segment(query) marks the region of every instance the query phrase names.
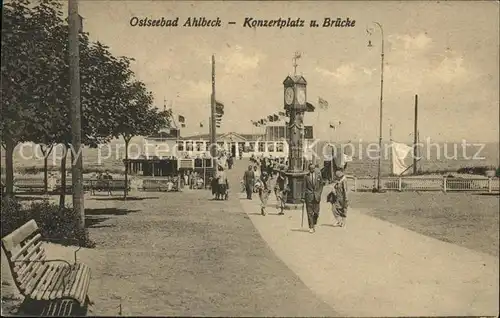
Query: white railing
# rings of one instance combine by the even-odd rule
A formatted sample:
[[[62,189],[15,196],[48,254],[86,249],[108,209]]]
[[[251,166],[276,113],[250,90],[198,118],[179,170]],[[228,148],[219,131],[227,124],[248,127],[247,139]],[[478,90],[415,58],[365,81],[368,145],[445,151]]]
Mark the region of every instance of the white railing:
[[[499,178],[473,178],[427,177],[412,178],[406,177],[383,177],[381,180],[381,189],[389,191],[441,191],[445,192],[460,191],[477,191],[496,192],[500,191],[500,182]],[[362,178],[350,177],[348,180],[348,185],[351,190],[361,192],[370,191],[377,186],[377,178],[361,177]]]

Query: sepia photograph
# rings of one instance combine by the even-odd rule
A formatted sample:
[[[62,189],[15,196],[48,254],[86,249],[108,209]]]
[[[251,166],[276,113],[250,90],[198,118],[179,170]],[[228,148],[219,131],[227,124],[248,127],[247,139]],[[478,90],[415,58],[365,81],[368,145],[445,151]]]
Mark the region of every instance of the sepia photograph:
[[[30,0],[6,0],[2,2],[1,52],[0,172],[1,186],[1,316],[366,317],[433,317],[456,316],[499,317],[500,118],[500,3],[496,1],[313,1]]]

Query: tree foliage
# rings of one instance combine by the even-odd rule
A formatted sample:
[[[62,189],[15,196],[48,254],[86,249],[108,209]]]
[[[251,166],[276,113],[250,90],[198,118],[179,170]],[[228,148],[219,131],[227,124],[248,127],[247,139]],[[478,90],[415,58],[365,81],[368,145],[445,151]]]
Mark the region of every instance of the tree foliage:
[[[52,0],[41,0],[34,2],[27,0],[13,0],[3,6],[2,47],[2,72],[1,95],[2,108],[0,122],[0,131],[2,138],[2,145],[15,145],[20,142],[30,141],[47,145],[47,149],[52,145],[61,143],[67,146],[71,144],[70,88],[68,24],[65,19],[59,2]],[[99,144],[108,142],[112,138],[121,136],[129,140],[133,136],[153,133],[163,126],[168,126],[168,112],[157,110],[153,105],[153,96],[146,88],[145,84],[138,80],[131,69],[131,58],[114,56],[103,43],[90,41],[89,34],[80,33],[79,46],[80,64],[82,128],[82,140],[85,145],[95,147]],[[12,173],[13,168],[7,165],[7,174]]]

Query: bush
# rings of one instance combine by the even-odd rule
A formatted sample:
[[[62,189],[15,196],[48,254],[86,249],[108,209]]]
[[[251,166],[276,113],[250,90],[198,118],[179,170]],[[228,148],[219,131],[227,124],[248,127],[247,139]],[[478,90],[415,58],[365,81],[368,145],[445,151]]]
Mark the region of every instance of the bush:
[[[57,205],[45,200],[41,202],[33,202],[26,208],[22,208],[17,200],[9,198],[2,201],[1,225],[2,231],[2,236],[7,235],[27,222],[32,219],[36,220],[41,232],[42,238],[52,238],[65,245],[74,245],[77,241],[79,246],[93,248],[96,244],[90,240],[87,229],[83,229],[79,227],[80,217],[73,209],[66,207],[62,209]]]

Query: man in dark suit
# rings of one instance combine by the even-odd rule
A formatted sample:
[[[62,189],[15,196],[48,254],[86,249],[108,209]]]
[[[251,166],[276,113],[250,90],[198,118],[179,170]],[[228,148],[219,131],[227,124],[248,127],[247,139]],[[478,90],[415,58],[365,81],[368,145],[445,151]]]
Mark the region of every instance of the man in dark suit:
[[[251,165],[249,165],[247,171],[245,171],[243,178],[245,189],[247,195],[247,199],[251,200],[255,181],[255,175]]]
[[[319,216],[320,208],[321,197],[323,189],[324,183],[320,173],[319,174],[314,164],[309,164],[309,172],[304,178],[304,197],[308,219],[309,227],[309,232],[314,234],[317,221]]]

